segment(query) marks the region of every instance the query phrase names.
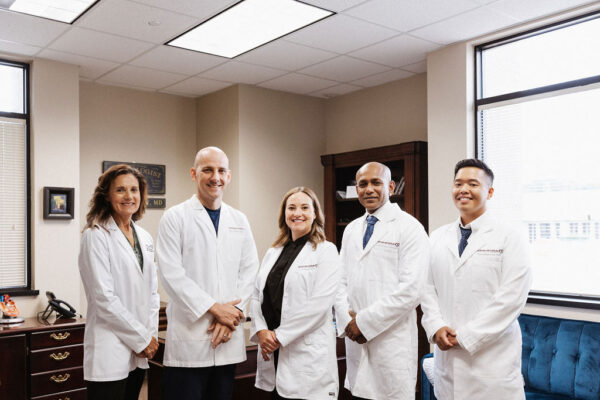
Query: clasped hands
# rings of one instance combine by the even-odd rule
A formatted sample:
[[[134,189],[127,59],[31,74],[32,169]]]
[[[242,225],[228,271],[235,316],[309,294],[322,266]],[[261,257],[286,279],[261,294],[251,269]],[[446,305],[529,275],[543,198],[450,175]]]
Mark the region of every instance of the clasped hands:
[[[137,357],[142,358],[152,359],[158,350],[159,344],[156,338],[152,337],[150,342],[145,349],[141,351],[142,352],[136,354]]]
[[[281,345],[279,341],[277,340],[275,332],[271,330],[264,329],[257,332],[258,340],[259,338],[259,343],[261,350],[262,356],[265,361],[269,361],[270,359],[268,355],[272,353],[278,349]]]
[[[366,338],[364,336],[357,325],[356,320],[356,313],[350,309],[349,314],[352,319],[347,325],[345,329],[346,336],[351,340],[356,342],[359,344],[363,344],[367,342]]]
[[[222,304],[216,303],[208,310],[214,317],[207,331],[212,333],[211,343],[213,350],[222,343],[228,342],[232,338],[232,333],[241,322],[245,320],[243,312],[234,306],[241,302],[241,298],[236,300]]]
[[[456,334],[454,330],[447,326],[444,326],[436,332],[434,336],[434,340],[439,349],[443,351],[446,351],[454,347],[459,347],[459,345]]]

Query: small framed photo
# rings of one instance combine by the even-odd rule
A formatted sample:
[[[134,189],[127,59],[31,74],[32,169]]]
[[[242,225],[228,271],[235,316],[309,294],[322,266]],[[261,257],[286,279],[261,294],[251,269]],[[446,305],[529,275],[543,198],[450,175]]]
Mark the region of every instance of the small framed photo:
[[[43,199],[44,203],[43,208],[43,219],[74,219],[74,188],[44,187]]]

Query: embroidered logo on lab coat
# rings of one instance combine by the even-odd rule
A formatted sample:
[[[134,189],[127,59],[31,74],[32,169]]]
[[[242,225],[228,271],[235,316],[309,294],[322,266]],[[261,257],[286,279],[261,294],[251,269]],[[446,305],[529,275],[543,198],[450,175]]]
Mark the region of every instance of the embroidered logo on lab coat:
[[[392,246],[399,247],[399,242],[394,242],[378,241],[377,244],[381,244],[387,246]]]
[[[233,231],[237,232],[244,231],[244,228],[242,227],[235,227],[231,226],[227,228],[231,231]]]
[[[154,252],[154,248],[152,244],[146,244],[145,247],[146,247],[146,251],[150,252]]]
[[[305,269],[316,268],[317,266],[317,264],[312,264],[308,265],[303,265],[297,267],[300,269]]]
[[[480,253],[484,255],[498,255],[503,254],[503,249],[481,249],[477,250],[477,253]]]

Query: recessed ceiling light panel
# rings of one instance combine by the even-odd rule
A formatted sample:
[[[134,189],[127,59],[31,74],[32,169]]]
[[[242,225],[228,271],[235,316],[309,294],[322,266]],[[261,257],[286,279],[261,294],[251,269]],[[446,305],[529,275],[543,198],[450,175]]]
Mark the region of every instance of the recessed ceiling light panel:
[[[45,18],[67,23],[71,23],[99,0],[0,0],[0,8],[31,15]]]
[[[238,3],[180,36],[167,43],[169,45],[225,57],[232,58],[334,14],[333,12],[294,0],[245,0]]]

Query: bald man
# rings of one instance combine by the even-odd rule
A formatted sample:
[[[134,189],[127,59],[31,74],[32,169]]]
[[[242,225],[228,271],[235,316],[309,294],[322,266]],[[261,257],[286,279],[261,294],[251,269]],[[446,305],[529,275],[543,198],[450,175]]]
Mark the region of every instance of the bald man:
[[[236,364],[246,359],[244,331],[240,324],[245,320],[243,311],[251,294],[258,267],[257,251],[246,215],[222,202],[223,193],[231,179],[228,158],[223,151],[215,147],[207,147],[198,152],[190,172],[198,190],[190,199],[167,210],[160,221],[156,251],[161,281],[170,298],[167,309],[168,325],[164,356],[163,393],[165,399],[189,400],[194,399],[208,399],[212,400],[231,399]]]
[[[361,166],[356,175],[358,199],[366,211],[364,215],[351,222],[344,231],[341,250],[342,266],[342,275],[335,306],[338,334],[345,337],[347,370],[345,384],[355,399],[391,399],[414,400],[417,374],[417,335],[416,310],[427,271],[429,249],[427,236],[421,223],[388,200],[395,187],[388,166],[373,162]]]

